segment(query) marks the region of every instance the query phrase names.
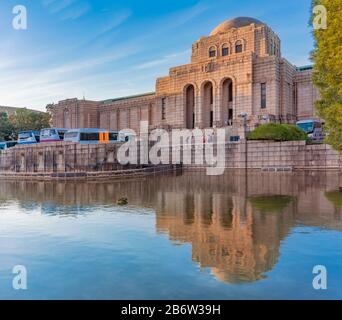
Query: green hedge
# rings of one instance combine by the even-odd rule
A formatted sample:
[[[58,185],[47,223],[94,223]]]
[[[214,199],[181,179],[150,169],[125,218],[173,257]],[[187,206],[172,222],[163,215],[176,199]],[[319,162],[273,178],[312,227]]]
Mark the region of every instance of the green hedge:
[[[337,208],[342,208],[342,190],[338,191],[336,191],[326,192],[325,195],[330,202]]]
[[[282,124],[268,123],[258,127],[248,135],[248,140],[262,140],[285,141],[293,141],[308,140],[308,136],[303,130],[298,127],[294,125]]]
[[[253,208],[258,209],[260,212],[265,213],[280,213],[286,208],[290,205],[290,203],[294,201],[294,198],[290,196],[276,195],[272,196],[259,196],[249,197],[248,199],[250,202]]]

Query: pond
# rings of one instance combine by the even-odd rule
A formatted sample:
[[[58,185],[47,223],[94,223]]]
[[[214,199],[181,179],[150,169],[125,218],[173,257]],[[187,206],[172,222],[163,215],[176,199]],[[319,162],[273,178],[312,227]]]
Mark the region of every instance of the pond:
[[[251,173],[247,174],[228,172],[223,176],[210,177],[198,172],[166,176],[153,176],[131,180],[103,182],[44,182],[0,181],[0,299],[342,299],[342,211],[339,175],[335,173]],[[11,284],[14,278],[13,267],[24,266],[27,272],[27,290],[15,290]],[[313,284],[314,278],[313,269],[317,264],[327,269],[327,290],[315,290]],[[128,204],[119,205],[118,199],[127,199]]]

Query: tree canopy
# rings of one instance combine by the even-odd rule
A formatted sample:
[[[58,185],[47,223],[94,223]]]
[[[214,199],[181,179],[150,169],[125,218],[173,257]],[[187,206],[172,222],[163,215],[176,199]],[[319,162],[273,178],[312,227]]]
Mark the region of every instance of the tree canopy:
[[[325,121],[328,134],[327,141],[330,144],[337,150],[342,152],[342,20],[341,16],[342,8],[342,0],[313,0],[313,6],[320,5],[325,6],[327,13],[327,29],[314,29],[315,49],[313,53],[314,69],[313,79],[314,83],[318,88],[320,93],[320,99],[316,104],[316,108],[319,114]],[[312,21],[318,18],[313,13]]]
[[[50,115],[47,113],[37,112],[26,109],[18,109],[14,114],[9,117],[8,118],[7,113],[0,113],[0,141],[16,139],[19,132],[21,131],[32,130],[36,131],[46,128],[50,127]]]
[[[0,113],[0,141],[4,141],[11,140],[13,133],[13,126],[9,120],[7,113],[3,112],[4,113]]]

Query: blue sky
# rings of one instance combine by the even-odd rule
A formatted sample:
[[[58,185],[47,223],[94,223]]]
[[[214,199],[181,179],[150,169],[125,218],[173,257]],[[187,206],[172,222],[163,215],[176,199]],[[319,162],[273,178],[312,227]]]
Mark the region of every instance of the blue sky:
[[[99,100],[153,91],[156,77],[167,75],[170,67],[189,63],[191,44],[201,36],[208,35],[213,28],[224,20],[238,16],[251,16],[266,22],[282,39],[282,55],[292,63],[298,65],[310,64],[309,54],[313,47],[313,41],[309,26],[310,6],[311,0],[289,0],[285,1],[263,0],[256,1],[248,0],[162,0],[158,1],[132,0],[1,0],[0,8],[0,105],[27,107],[44,110],[46,104],[73,97]],[[17,31],[12,28],[13,7],[19,4],[25,5],[28,12],[28,29],[24,31]]]

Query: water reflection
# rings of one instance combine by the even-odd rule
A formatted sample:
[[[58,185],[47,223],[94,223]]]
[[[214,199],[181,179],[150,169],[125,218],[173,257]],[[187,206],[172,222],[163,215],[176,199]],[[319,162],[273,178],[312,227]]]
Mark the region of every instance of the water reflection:
[[[340,188],[339,190],[331,191],[325,193],[326,198],[337,208],[342,208],[342,191]]]
[[[199,265],[201,269],[209,268],[218,281],[229,283],[254,282],[267,277],[267,272],[271,270],[280,258],[281,243],[295,226],[302,225],[341,230],[342,226],[341,216],[342,212],[339,176],[333,173],[324,174],[310,173],[263,174],[259,173],[249,174],[247,178],[242,174],[228,174],[218,177],[210,177],[196,173],[188,173],[181,176],[168,176],[144,178],[139,180],[93,183],[80,183],[18,182],[12,181],[0,182],[0,208],[13,201],[17,202],[22,210],[28,213],[38,209],[45,215],[58,215],[62,217],[78,217],[91,214],[101,207],[115,207],[117,200],[123,197],[128,198],[129,206],[152,208],[156,213],[156,231],[160,234],[166,234],[174,244],[191,244],[192,252],[192,261]]]

